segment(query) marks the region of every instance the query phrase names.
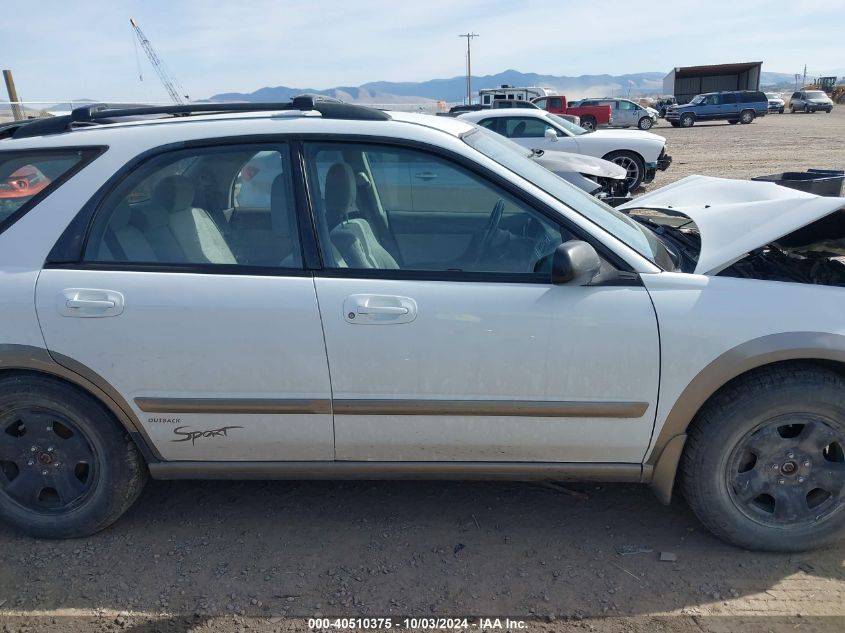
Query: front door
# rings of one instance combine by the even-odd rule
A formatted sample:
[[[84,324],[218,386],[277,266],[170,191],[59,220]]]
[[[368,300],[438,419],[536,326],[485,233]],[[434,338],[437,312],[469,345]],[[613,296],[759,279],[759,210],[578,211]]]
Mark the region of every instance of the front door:
[[[334,454],[328,370],[313,279],[304,271],[291,189],[289,149],[283,144],[196,149],[163,154],[130,173],[99,208],[81,261],[51,266],[42,271],[36,288],[37,311],[49,350],[58,361],[107,383],[133,410],[150,442],[165,460],[332,460]]]
[[[643,286],[555,286],[548,282],[550,255],[561,241],[575,237],[565,227],[483,178],[439,155],[389,145],[312,142],[305,145],[305,163],[326,270],[315,280],[325,334],[332,382],[337,459],[388,461],[472,461],[639,462],[651,436],[658,383],[658,337],[654,311]]]

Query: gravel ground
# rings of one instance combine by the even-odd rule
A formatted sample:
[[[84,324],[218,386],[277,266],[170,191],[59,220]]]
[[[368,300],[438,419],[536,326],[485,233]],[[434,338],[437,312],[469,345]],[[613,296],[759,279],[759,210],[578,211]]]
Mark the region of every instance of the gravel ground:
[[[845,544],[807,554],[779,555],[747,552],[725,545],[705,532],[680,499],[669,508],[661,506],[647,489],[637,486],[581,485],[553,488],[529,483],[328,482],[151,482],[134,508],[113,527],[91,538],[58,542],[30,539],[0,525],[0,633],[54,631],[210,632],[306,630],[313,616],[392,617],[400,625],[402,617],[496,616],[524,622],[526,630],[657,633],[845,631]],[[682,131],[662,123],[654,131],[667,137],[675,163],[648,188],[653,189],[693,173],[743,178],[793,169],[845,167],[845,109],[830,114],[768,116],[748,126],[706,124]],[[495,623],[474,622],[469,630],[495,630]],[[660,562],[660,554],[674,554],[675,562]]]

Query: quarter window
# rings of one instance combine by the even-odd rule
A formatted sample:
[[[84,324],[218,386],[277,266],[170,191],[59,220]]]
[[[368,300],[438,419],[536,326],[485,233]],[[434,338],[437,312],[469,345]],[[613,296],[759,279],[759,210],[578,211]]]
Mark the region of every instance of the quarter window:
[[[85,260],[90,262],[177,265],[218,265],[287,268],[302,268],[302,262],[292,190],[287,146],[277,145],[272,147],[240,146],[167,153],[154,159],[132,172],[107,199],[98,213],[85,250]]]
[[[62,180],[85,165],[97,155],[100,150],[84,148],[84,149],[50,150],[49,151],[35,150],[20,152],[0,152],[0,234],[26,213],[30,202],[37,196],[46,195],[58,186]]]
[[[452,272],[547,273],[550,268],[551,254],[563,238],[560,227],[491,183],[450,161],[424,152],[389,146],[315,143],[306,145],[306,163],[310,194],[315,211],[325,266],[336,268]]]

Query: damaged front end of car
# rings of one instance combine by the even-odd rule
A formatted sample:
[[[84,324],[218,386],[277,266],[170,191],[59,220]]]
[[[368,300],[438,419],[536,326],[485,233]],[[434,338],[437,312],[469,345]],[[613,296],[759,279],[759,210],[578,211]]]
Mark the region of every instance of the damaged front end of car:
[[[620,209],[647,226],[659,236],[673,255],[679,272],[845,287],[845,198],[822,197],[769,183],[732,180],[699,176],[692,176],[623,205]]]

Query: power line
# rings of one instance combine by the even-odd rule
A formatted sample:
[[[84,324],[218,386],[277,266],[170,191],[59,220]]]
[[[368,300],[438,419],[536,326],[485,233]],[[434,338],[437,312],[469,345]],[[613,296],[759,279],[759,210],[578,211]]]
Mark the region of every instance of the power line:
[[[471,40],[476,37],[480,37],[479,35],[471,32],[459,35],[459,37],[463,37],[467,39],[466,67],[467,71],[466,83],[467,87],[467,103],[469,106],[472,102],[472,91],[471,68]]]

